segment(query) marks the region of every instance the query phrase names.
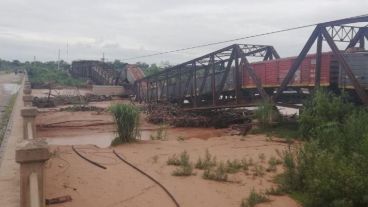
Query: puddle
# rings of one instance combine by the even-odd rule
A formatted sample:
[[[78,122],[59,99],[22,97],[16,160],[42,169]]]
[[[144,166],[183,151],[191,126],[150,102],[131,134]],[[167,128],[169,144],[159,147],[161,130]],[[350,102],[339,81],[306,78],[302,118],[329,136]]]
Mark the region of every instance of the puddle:
[[[60,137],[46,138],[47,141],[49,145],[95,145],[101,148],[105,148],[109,147],[111,143],[114,138],[115,137],[113,133],[98,133],[100,134],[93,135],[89,135],[74,137]],[[137,139],[146,141],[151,139],[150,138],[151,134],[155,133],[155,130],[142,130],[141,133],[141,137]]]
[[[20,86],[19,84],[9,83],[5,83],[0,85],[2,86],[2,87],[4,91],[10,94],[11,95],[15,94],[19,90]]]

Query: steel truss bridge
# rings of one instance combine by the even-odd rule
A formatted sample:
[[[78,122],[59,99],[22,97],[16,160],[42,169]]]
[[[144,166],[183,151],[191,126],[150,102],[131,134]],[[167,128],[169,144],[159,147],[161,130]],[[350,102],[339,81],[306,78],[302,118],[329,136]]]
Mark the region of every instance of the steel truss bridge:
[[[314,43],[317,42],[316,53],[316,60],[315,79],[314,84],[309,88],[313,89],[320,86],[321,74],[321,62],[323,41],[325,41],[330,48],[333,54],[353,85],[353,89],[362,104],[368,105],[368,99],[367,92],[358,81],[349,65],[343,56],[343,52],[358,45],[361,50],[365,50],[365,41],[368,40],[368,25],[362,27],[352,26],[351,24],[368,22],[368,16],[360,16],[358,17],[343,19],[317,24],[315,28],[298,56],[295,58],[285,77],[278,86],[271,89],[263,87],[260,79],[256,74],[252,64],[248,61],[249,57],[255,57],[263,61],[275,59],[281,58],[272,46],[266,45],[235,44],[194,59],[167,69],[155,74],[136,81],[134,85],[134,89],[137,101],[149,103],[152,102],[168,102],[180,105],[192,109],[201,109],[231,107],[249,106],[254,105],[260,100],[273,102],[280,105],[289,103],[285,90],[291,90],[289,84]],[[243,78],[243,73],[247,72],[256,86],[254,89],[242,88]],[[339,48],[336,42],[344,42],[348,44],[345,48]],[[293,90],[300,90],[294,87]]]

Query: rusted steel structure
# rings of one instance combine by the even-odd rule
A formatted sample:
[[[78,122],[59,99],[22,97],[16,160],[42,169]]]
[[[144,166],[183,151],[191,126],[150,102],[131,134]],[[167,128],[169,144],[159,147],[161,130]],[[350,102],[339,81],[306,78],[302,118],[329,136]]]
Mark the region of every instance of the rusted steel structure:
[[[154,75],[148,76],[135,82],[135,92],[137,100],[146,102],[161,101],[174,102],[194,107],[211,106],[216,107],[224,105],[241,105],[246,103],[241,94],[243,68],[249,73],[263,99],[269,99],[269,97],[262,87],[261,83],[248,60],[247,57],[256,57],[268,60],[279,58],[278,54],[272,46],[262,45],[235,44],[181,64],[167,69]]]
[[[335,91],[341,90],[343,80],[349,84],[352,94],[356,96],[361,103],[368,104],[367,87],[363,87],[365,75],[368,75],[368,54],[365,50],[365,42],[368,37],[368,25],[362,27],[347,25],[357,23],[368,22],[368,16],[355,17],[317,24],[309,39],[297,57],[281,59],[273,46],[236,44],[224,48],[165,70],[161,72],[136,81],[134,85],[135,94],[138,101],[153,102],[169,102],[196,109],[245,106],[254,105],[260,99],[272,101],[276,104],[284,104],[292,103],[288,97],[292,94],[302,98],[311,93],[314,88],[323,86]],[[298,85],[295,78],[297,71],[303,74],[307,72],[309,76],[308,80],[302,79]],[[323,41],[326,41],[331,49],[329,53],[322,53]],[[307,55],[315,41],[317,43],[316,54]],[[262,57],[261,62],[249,63],[249,57]],[[346,42],[347,46],[340,50],[335,42]],[[354,63],[359,60],[359,65]],[[304,89],[308,90],[306,94]]]
[[[91,80],[94,84],[103,85],[120,85],[127,86],[133,84],[135,81],[144,77],[144,73],[138,66],[134,65],[128,64],[118,70],[114,69],[112,65],[104,62],[91,60],[81,60],[77,61],[73,61],[72,64],[71,71],[70,71],[72,75],[77,77]]]
[[[351,67],[346,60],[344,56],[344,53],[354,47],[359,43],[360,50],[365,51],[365,39],[368,39],[368,30],[367,25],[363,27],[350,26],[346,24],[363,23],[368,23],[368,15],[356,17],[327,22],[318,24],[314,30],[300,53],[293,63],[288,73],[280,85],[273,97],[274,102],[279,101],[280,96],[287,87],[291,80],[314,43],[317,41],[316,61],[315,82],[316,87],[320,87],[321,67],[321,62],[323,39],[327,42],[338,62],[350,80],[357,95],[363,104],[368,105],[368,95],[355,76]],[[336,42],[346,42],[348,43],[347,47],[342,50],[337,46]],[[368,71],[368,66],[365,67]]]

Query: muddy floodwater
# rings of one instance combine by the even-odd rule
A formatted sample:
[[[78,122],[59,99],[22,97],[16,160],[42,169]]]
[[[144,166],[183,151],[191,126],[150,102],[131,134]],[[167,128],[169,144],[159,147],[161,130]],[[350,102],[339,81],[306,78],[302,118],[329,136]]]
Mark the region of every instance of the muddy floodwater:
[[[19,84],[22,77],[21,75],[16,75],[12,73],[10,74],[1,74],[0,72],[0,120],[4,112],[12,96],[12,95],[16,94],[20,87],[20,84]]]

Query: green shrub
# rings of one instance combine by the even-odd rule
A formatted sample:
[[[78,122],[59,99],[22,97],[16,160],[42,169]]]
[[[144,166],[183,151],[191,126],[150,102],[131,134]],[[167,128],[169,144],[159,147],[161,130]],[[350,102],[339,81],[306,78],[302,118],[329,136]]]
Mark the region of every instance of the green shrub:
[[[247,163],[242,162],[236,159],[232,160],[231,162],[231,160],[227,160],[226,165],[226,172],[232,174],[232,173],[236,173],[243,169],[247,169],[248,167]]]
[[[368,206],[368,125],[368,113],[366,109],[353,106],[345,101],[345,96],[339,97],[323,91],[317,91],[309,102],[305,105],[305,109],[300,116],[300,131],[307,141],[302,147],[298,148],[295,152],[290,150],[284,152],[283,156],[285,172],[280,180],[280,187],[286,191],[298,195],[303,198],[304,206],[320,206],[335,207],[344,206],[359,207]]]
[[[217,162],[216,161],[216,157],[212,156],[209,152],[208,149],[206,149],[205,156],[203,159],[203,161],[201,157],[199,157],[195,165],[195,168],[205,170],[203,169],[208,169],[213,167],[216,166]]]
[[[176,154],[168,158],[167,163],[169,165],[174,165],[179,167],[173,171],[172,175],[177,176],[189,176],[193,174],[193,166],[190,160],[189,154],[185,151],[183,151],[180,155],[180,157],[177,157]]]
[[[110,107],[110,111],[111,111],[116,125],[118,136],[116,141],[113,141],[113,143],[127,143],[135,141],[137,136],[139,136],[139,111],[136,107],[132,105],[120,104],[115,104]]]
[[[183,151],[180,155],[180,157],[176,157],[178,156],[175,154],[169,157],[167,161],[167,165],[173,165],[177,166],[184,165],[188,165],[190,163],[189,159],[190,161],[189,153],[188,155],[187,151]]]
[[[255,191],[253,188],[248,197],[248,198],[243,200],[241,204],[241,207],[252,207],[257,206],[255,205],[262,203],[271,201],[264,195],[265,194],[255,192]]]
[[[271,126],[276,122],[278,121],[279,117],[279,113],[277,109],[271,102],[267,101],[260,103],[255,113],[255,115],[261,127],[267,127]]]
[[[154,136],[153,134],[150,136],[151,140],[167,140],[167,133],[166,126],[163,124],[162,123]]]
[[[177,176],[189,176],[193,175],[193,168],[192,164],[188,163],[188,164],[181,165],[176,169],[173,171],[172,175]]]
[[[217,181],[223,182],[227,181],[228,177],[226,172],[226,168],[224,163],[222,162],[214,169],[215,168],[210,168],[205,170],[202,177],[205,179]]]

